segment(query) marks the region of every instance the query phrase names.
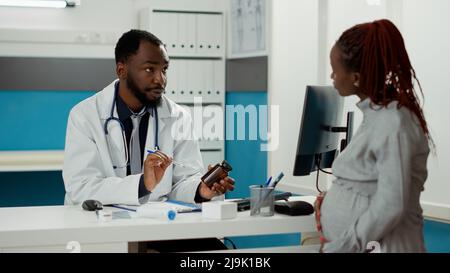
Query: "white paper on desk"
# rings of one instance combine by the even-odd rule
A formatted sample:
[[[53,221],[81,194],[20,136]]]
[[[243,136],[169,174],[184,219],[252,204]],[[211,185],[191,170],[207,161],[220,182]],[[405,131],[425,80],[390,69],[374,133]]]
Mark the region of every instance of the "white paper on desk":
[[[157,209],[165,210],[172,209],[177,211],[177,213],[181,213],[199,211],[201,210],[201,205],[182,202],[181,201],[167,200],[169,201],[157,202],[149,202],[141,206],[145,206]],[[117,208],[122,208],[131,210],[136,211],[139,206],[125,205],[122,205],[118,206],[114,206]]]
[[[115,211],[113,212],[112,213],[112,217],[113,221],[115,219],[131,219],[131,217],[130,212],[126,211]]]
[[[155,208],[168,209],[173,209],[177,211],[177,213],[193,212],[202,210],[201,209],[201,205],[188,203],[177,201],[171,200],[167,200],[169,201],[161,202],[150,202],[146,204],[146,206],[150,206]]]

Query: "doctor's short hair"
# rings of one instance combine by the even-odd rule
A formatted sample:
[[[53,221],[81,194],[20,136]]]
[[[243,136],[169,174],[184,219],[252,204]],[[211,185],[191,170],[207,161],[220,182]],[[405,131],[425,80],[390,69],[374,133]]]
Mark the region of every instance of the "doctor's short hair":
[[[157,37],[153,34],[147,31],[141,30],[133,29],[129,31],[124,33],[119,39],[116,45],[115,50],[115,59],[116,63],[120,62],[125,63],[129,57],[136,54],[138,50],[141,41],[146,41],[151,43],[157,46],[163,45],[163,42]]]

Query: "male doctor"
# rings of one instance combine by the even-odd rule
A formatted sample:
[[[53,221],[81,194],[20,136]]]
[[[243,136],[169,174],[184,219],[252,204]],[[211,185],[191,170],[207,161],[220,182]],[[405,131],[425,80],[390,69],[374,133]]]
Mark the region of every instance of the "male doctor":
[[[169,58],[163,43],[151,33],[139,30],[132,30],[123,34],[115,48],[116,71],[118,79],[93,96],[79,103],[71,110],[68,120],[63,171],[63,175],[66,191],[65,204],[78,204],[88,199],[94,199],[106,204],[120,204],[137,205],[152,201],[171,199],[189,202],[205,202],[234,188],[234,179],[227,177],[210,187],[199,180],[204,172],[198,143],[191,133],[182,138],[174,134],[172,128],[176,124],[188,124],[192,127],[191,116],[186,110],[162,94],[167,82],[166,74],[169,67]],[[184,163],[188,166],[173,165],[172,160]]]

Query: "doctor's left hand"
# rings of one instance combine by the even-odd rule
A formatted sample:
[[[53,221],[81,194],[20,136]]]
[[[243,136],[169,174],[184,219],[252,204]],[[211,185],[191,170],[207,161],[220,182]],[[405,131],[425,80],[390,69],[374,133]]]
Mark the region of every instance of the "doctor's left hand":
[[[152,191],[158,185],[162,178],[167,168],[172,162],[172,158],[159,151],[148,155],[144,162],[144,182],[145,186],[148,191]]]
[[[202,198],[209,199],[209,200],[216,196],[218,196],[224,194],[228,191],[232,191],[234,190],[234,186],[235,180],[228,176],[218,182],[215,183],[210,187],[203,182],[200,183],[199,193]],[[207,168],[209,169],[212,167],[210,166]]]

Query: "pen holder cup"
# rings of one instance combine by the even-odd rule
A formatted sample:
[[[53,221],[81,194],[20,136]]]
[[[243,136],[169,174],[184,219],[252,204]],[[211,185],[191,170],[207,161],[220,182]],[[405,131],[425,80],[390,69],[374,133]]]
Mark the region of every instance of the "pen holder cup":
[[[274,187],[264,187],[260,185],[253,185],[249,187],[250,191],[250,216],[274,216]]]

